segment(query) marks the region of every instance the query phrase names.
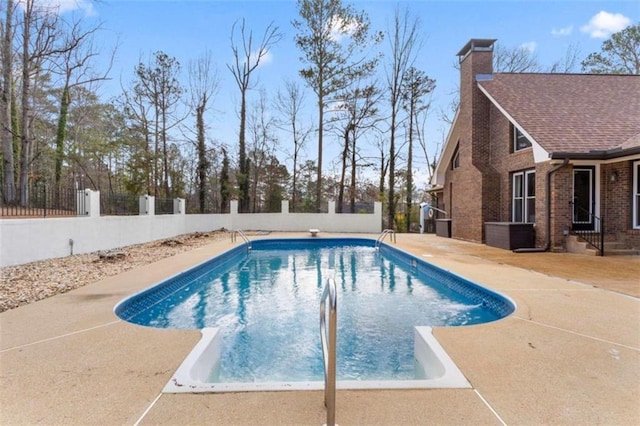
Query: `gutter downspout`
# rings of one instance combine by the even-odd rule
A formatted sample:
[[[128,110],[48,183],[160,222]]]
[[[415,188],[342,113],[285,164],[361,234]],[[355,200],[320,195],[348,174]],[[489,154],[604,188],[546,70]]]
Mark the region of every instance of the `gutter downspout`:
[[[550,220],[551,214],[551,176],[556,172],[567,165],[569,162],[569,157],[564,157],[563,163],[553,168],[547,172],[546,185],[547,194],[546,195],[546,217],[547,221],[546,226],[546,242],[545,247],[541,248],[519,248],[512,251],[515,253],[526,253],[545,252],[549,251],[551,244],[551,224]]]

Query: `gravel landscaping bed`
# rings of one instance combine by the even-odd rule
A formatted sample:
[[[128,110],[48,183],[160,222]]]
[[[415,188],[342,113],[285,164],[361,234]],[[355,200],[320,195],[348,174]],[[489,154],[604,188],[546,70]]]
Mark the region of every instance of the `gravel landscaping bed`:
[[[46,260],[20,265],[0,268],[0,312],[11,309],[92,283],[109,276],[113,276],[136,267],[154,262],[173,255],[200,247],[221,239],[230,238],[229,231],[215,231],[215,232],[187,234],[166,240],[162,240],[110,250]]]

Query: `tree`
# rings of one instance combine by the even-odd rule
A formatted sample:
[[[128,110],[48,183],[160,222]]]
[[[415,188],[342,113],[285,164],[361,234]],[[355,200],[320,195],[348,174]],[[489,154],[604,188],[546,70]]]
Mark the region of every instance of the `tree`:
[[[238,20],[233,24],[231,34],[231,46],[234,58],[233,64],[226,64],[234,78],[241,95],[240,111],[239,148],[237,181],[239,189],[239,212],[247,212],[249,208],[249,170],[250,166],[246,150],[247,93],[253,86],[251,79],[252,74],[258,67],[270,49],[281,40],[282,35],[272,21],[264,31],[261,41],[254,48],[253,32],[245,30],[245,19],[241,19],[238,29]],[[239,32],[240,41],[236,40],[236,32]]]
[[[274,120],[268,113],[268,106],[265,92],[261,91],[259,99],[249,115],[248,119],[250,139],[250,144],[248,156],[250,160],[250,172],[252,176],[250,188],[251,213],[259,212],[260,206],[260,198],[258,193],[259,183],[263,181],[267,162],[274,155],[278,141],[277,138],[273,132]]]
[[[358,153],[357,146],[357,141],[363,131],[373,128],[380,120],[378,105],[381,95],[380,90],[372,84],[359,84],[355,83],[353,87],[346,90],[340,94],[337,108],[339,112],[338,118],[342,124],[339,131],[343,141],[343,150],[341,158],[341,173],[338,191],[338,212],[343,213],[346,172],[349,164],[351,173],[349,189],[350,212],[355,214],[356,183]]]
[[[56,43],[61,39],[58,22],[58,15],[41,7],[37,7],[35,0],[25,0],[21,2],[22,11],[21,30],[21,89],[20,100],[19,127],[20,147],[19,189],[21,206],[26,206],[29,201],[29,172],[34,153],[32,129],[34,118],[32,108],[32,100],[34,89],[38,87],[38,80],[42,75],[46,62],[63,52]]]
[[[586,59],[582,62],[582,70],[589,73],[602,74],[625,74],[640,75],[640,24],[632,25],[612,35],[610,39],[603,41],[600,52],[594,52],[588,55]]]
[[[401,17],[400,11],[396,8],[393,24],[393,28],[387,31],[391,51],[390,58],[386,66],[386,81],[390,104],[390,116],[388,168],[389,177],[388,216],[387,224],[388,228],[394,228],[396,207],[395,184],[396,170],[395,163],[397,154],[396,149],[396,134],[399,124],[399,114],[402,95],[402,85],[406,78],[405,76],[414,62],[420,48],[419,33],[420,21],[416,18],[412,20],[407,9]]]
[[[299,167],[298,165],[300,153],[304,146],[312,130],[312,127],[303,127],[299,120],[302,107],[304,103],[304,93],[296,82],[290,81],[285,81],[285,86],[284,91],[279,91],[276,96],[275,105],[276,109],[284,116],[280,123],[284,130],[290,133],[294,144],[293,151],[293,161],[292,184],[291,197],[292,195],[292,211],[298,212],[299,193],[298,182]]]
[[[223,157],[221,173],[220,174],[220,212],[225,213],[229,211],[229,201],[231,197],[231,185],[229,177],[229,161],[226,149],[223,146],[222,151]]]
[[[205,132],[206,128],[205,121],[205,116],[209,103],[216,94],[218,90],[219,82],[218,74],[212,62],[212,53],[207,51],[204,55],[195,61],[190,62],[188,66],[189,80],[189,84],[191,96],[190,105],[195,112],[196,118],[196,132],[197,166],[197,178],[199,209],[200,213],[205,213],[206,187],[207,177],[209,166],[207,155]]]
[[[55,67],[57,72],[62,74],[63,86],[60,98],[60,106],[56,136],[55,167],[55,192],[59,194],[64,156],[64,144],[66,136],[68,115],[71,102],[71,95],[74,88],[89,85],[107,79],[107,75],[110,69],[110,65],[104,73],[97,73],[92,67],[92,61],[99,55],[99,51],[93,42],[94,35],[101,30],[100,24],[84,30],[81,19],[70,24],[63,41],[60,63]]]
[[[501,44],[497,43],[494,47],[493,60],[493,64],[494,72],[516,73],[533,72],[539,71],[540,67],[535,53],[530,49],[523,46],[509,47],[503,47]]]
[[[370,45],[380,43],[383,34],[369,34],[370,23],[367,15],[363,12],[357,12],[350,6],[344,6],[341,0],[298,0],[298,12],[301,19],[291,22],[298,33],[295,37],[296,44],[303,54],[302,61],[309,65],[300,71],[300,75],[317,96],[318,120],[318,143],[316,193],[315,205],[316,211],[320,211],[322,192],[323,144],[325,106],[332,96],[345,88],[349,82],[369,72],[375,66],[377,59],[366,59],[365,51]]]
[[[153,145],[152,189],[154,196],[161,196],[161,191],[165,197],[171,197],[169,161],[169,131],[180,123],[184,118],[176,116],[176,109],[179,104],[184,90],[178,79],[180,71],[180,63],[174,58],[161,51],[156,51],[152,60],[147,64],[140,62],[135,70],[136,80],[134,90],[137,101],[142,103],[150,114],[151,122],[147,123],[152,127],[147,134],[151,134]]]
[[[13,141],[14,137],[12,130],[12,99],[14,99],[13,88],[13,42],[14,36],[13,27],[14,13],[15,9],[13,0],[7,0],[6,9],[5,20],[0,22],[0,57],[2,64],[1,68],[0,105],[0,142],[2,146],[3,172],[3,183],[2,194],[3,198],[6,203],[14,203],[16,198],[15,175],[15,165]]]
[[[408,150],[406,178],[406,199],[407,211],[406,232],[410,231],[410,221],[412,205],[412,197],[414,189],[413,184],[413,148],[414,136],[418,131],[417,126],[419,114],[429,108],[429,102],[425,102],[425,97],[435,89],[435,80],[428,77],[424,71],[412,67],[407,70],[403,84],[402,97],[403,107],[407,113],[408,117],[407,136],[408,134]]]

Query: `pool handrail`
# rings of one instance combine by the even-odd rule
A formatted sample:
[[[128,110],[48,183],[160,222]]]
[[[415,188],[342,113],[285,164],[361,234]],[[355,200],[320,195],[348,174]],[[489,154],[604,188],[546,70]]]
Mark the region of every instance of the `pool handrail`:
[[[247,245],[247,249],[251,251],[251,242],[246,235],[242,230],[234,230],[231,235],[231,239],[233,243],[237,240],[237,236],[235,235],[240,235],[241,237]]]
[[[334,279],[328,278],[321,298],[320,309],[320,333],[322,349],[324,370],[324,402],[327,409],[327,419],[326,426],[335,426],[335,406],[336,384],[336,355],[337,333],[337,300],[336,285]],[[329,328],[327,334],[326,314],[327,316],[327,299],[329,299]]]
[[[378,237],[375,244],[375,248],[379,248],[380,243],[384,240],[387,235],[390,235],[390,241],[392,241],[396,244],[396,235],[394,230],[392,229],[384,229]]]

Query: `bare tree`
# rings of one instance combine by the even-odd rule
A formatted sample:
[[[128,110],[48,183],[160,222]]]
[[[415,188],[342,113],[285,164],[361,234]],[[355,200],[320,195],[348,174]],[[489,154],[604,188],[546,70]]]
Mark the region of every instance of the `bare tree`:
[[[494,72],[521,73],[528,72],[536,72],[540,70],[537,58],[533,51],[523,46],[511,47],[504,47],[498,43],[494,47],[493,64]]]
[[[390,127],[388,165],[389,178],[388,199],[388,221],[387,225],[390,229],[395,227],[396,198],[395,193],[395,178],[396,170],[395,163],[397,154],[396,145],[396,134],[400,123],[399,114],[401,108],[402,92],[402,87],[406,74],[415,61],[420,48],[419,32],[420,22],[417,18],[411,18],[407,9],[402,15],[396,7],[392,29],[387,30],[387,35],[390,45],[390,57],[386,66],[386,81],[390,104]]]
[[[273,118],[268,113],[268,106],[266,93],[261,91],[259,100],[254,107],[249,115],[248,119],[250,138],[250,144],[248,154],[251,166],[250,170],[252,177],[250,184],[250,189],[251,212],[258,212],[261,205],[258,195],[258,191],[259,183],[263,176],[267,162],[274,155],[277,143],[277,138],[273,132],[274,122]]]
[[[555,62],[549,67],[548,72],[551,73],[569,73],[576,72],[578,68],[580,61],[580,49],[578,44],[572,44],[574,43],[568,45],[567,49],[564,56],[560,59]]]
[[[197,181],[199,205],[200,214],[205,212],[206,186],[209,163],[207,155],[205,114],[212,100],[217,94],[219,86],[219,78],[217,69],[213,63],[212,53],[208,50],[204,55],[194,61],[189,62],[188,67],[190,95],[191,93],[190,106],[195,111],[196,119],[196,135],[197,165]]]
[[[413,184],[413,153],[414,137],[417,132],[417,127],[418,118],[420,113],[428,110],[430,103],[426,98],[435,88],[435,80],[428,77],[424,71],[411,67],[407,72],[403,83],[402,106],[407,113],[408,118],[407,131],[408,141],[406,191],[407,219],[406,223],[407,227],[405,231],[410,232],[410,223],[411,211],[413,202],[412,198],[414,189]]]
[[[60,189],[60,184],[64,154],[64,145],[67,129],[67,122],[73,89],[82,86],[87,86],[100,81],[106,80],[109,72],[115,51],[113,51],[109,65],[105,71],[99,73],[93,68],[92,63],[96,57],[100,55],[100,51],[94,43],[94,37],[101,29],[100,24],[84,29],[82,25],[84,21],[80,19],[69,24],[69,29],[65,33],[59,63],[54,65],[54,71],[62,74],[63,86],[60,101],[60,105],[56,136],[55,167],[55,190],[57,194]]]
[[[378,106],[382,95],[379,89],[372,84],[368,83],[356,84],[339,95],[338,110],[338,119],[340,123],[339,132],[343,142],[343,149],[341,157],[341,173],[338,191],[338,212],[343,213],[345,185],[347,168],[350,168],[351,174],[349,184],[350,213],[355,212],[356,183],[358,160],[358,147],[357,142],[362,133],[374,127],[381,119]]]
[[[284,91],[278,91],[275,101],[275,107],[283,116],[281,128],[290,133],[293,141],[293,162],[292,185],[292,207],[294,212],[298,211],[298,176],[299,172],[298,168],[299,156],[312,130],[312,126],[304,127],[300,122],[300,116],[304,100],[304,93],[300,87],[296,82],[288,80],[284,84]]]
[[[20,204],[25,207],[29,200],[29,171],[33,153],[32,126],[33,122],[32,103],[33,88],[37,86],[37,81],[41,74],[45,63],[64,51],[57,43],[61,38],[58,15],[52,11],[42,7],[34,0],[23,0],[22,4],[21,35],[21,84],[22,82],[20,101],[20,171],[19,176]]]
[[[237,177],[240,201],[239,206],[240,212],[247,212],[249,208],[249,171],[250,165],[247,158],[246,145],[247,93],[253,86],[251,79],[252,73],[256,70],[271,48],[281,40],[282,36],[277,26],[272,22],[267,26],[260,41],[254,46],[253,31],[246,29],[244,19],[233,23],[231,34],[231,44],[234,60],[232,64],[226,64],[232,74],[240,92],[241,98],[239,115],[240,115],[238,170]]]

